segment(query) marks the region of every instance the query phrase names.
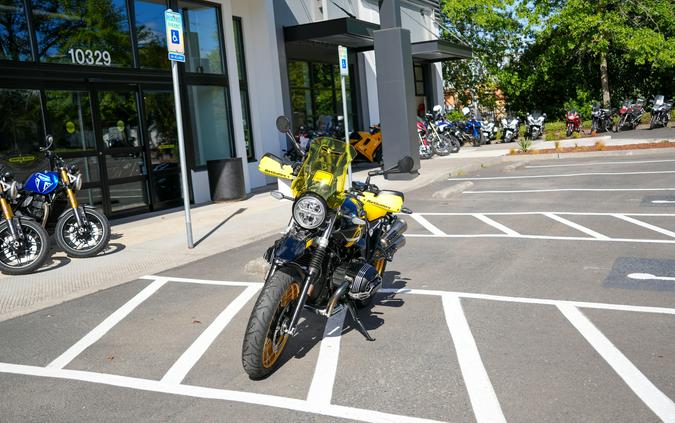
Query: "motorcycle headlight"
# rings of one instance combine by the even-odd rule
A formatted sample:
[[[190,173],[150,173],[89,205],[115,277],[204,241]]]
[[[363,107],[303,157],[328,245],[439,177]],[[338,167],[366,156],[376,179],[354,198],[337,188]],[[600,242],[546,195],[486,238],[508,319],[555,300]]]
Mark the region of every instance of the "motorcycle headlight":
[[[81,174],[75,174],[77,175],[69,174],[69,177],[71,185],[73,190],[79,191],[82,187],[83,182],[82,179]]]
[[[320,197],[314,194],[305,194],[296,200],[293,206],[293,218],[302,228],[310,230],[318,228],[325,221],[327,212],[327,206],[325,201]]]

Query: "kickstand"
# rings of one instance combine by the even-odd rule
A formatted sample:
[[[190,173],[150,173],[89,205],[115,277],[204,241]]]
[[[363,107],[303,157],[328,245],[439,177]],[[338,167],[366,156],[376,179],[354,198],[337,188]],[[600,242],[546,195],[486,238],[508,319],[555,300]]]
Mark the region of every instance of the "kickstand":
[[[352,301],[347,301],[347,306],[351,316],[354,321],[357,325],[361,332],[365,337],[368,341],[375,341],[375,339],[370,336],[370,335],[359,318],[357,314],[356,309]]]

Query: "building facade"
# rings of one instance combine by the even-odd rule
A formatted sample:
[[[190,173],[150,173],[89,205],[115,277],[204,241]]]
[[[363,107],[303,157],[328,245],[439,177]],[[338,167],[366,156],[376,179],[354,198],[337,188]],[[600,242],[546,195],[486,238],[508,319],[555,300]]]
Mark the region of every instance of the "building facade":
[[[319,128],[332,117],[343,114],[337,64],[337,43],[350,47],[350,72],[347,111],[352,128],[363,129],[379,121],[372,31],[378,29],[378,6],[376,0],[217,0],[101,0],[97,1],[2,0],[0,8],[0,159],[17,174],[44,166],[39,150],[47,133],[55,136],[54,150],[68,162],[80,162],[86,182],[79,196],[112,216],[176,207],[181,202],[176,127],[170,68],[167,53],[163,13],[168,7],[183,14],[187,61],[179,67],[186,142],[186,157],[190,173],[191,197],[195,203],[210,201],[206,161],[238,157],[242,159],[246,192],[273,182],[257,171],[257,161],[266,151],[281,155],[287,142],[275,129],[275,118],[282,113],[292,118],[293,124]],[[403,25],[411,31],[412,42],[422,44],[437,39],[436,15],[439,2],[421,0],[401,2]],[[420,105],[442,104],[441,68],[427,48],[416,58],[414,48],[416,96]],[[453,57],[465,56],[470,50],[458,49]]]

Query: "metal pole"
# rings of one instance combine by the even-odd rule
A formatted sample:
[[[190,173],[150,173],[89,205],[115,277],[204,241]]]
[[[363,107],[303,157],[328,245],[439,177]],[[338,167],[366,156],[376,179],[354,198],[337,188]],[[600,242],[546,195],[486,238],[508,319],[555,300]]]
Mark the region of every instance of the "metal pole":
[[[344,124],[345,138],[346,148],[349,149],[350,148],[349,129],[349,125],[347,105],[346,90],[346,78],[343,74],[341,77],[341,86],[343,109],[343,120]],[[351,189],[352,179],[352,168],[350,162],[348,169],[348,174],[347,189]]]
[[[181,182],[184,206],[187,240],[188,249],[194,248],[191,220],[190,207],[190,198],[189,191],[185,149],[184,140],[183,125],[181,104],[178,74],[178,66],[176,61],[172,59],[172,71],[174,95],[179,149],[179,154],[181,174]]]

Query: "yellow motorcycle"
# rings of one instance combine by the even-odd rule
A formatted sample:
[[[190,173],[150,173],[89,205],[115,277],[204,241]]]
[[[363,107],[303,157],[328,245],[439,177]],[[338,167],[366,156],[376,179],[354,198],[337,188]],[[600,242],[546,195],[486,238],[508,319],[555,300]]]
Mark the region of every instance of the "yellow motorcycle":
[[[350,134],[350,143],[355,150],[364,157],[371,162],[378,163],[382,162],[382,135],[380,125],[378,124],[371,127],[369,132],[363,131],[356,131]]]
[[[250,316],[242,345],[242,361],[244,369],[251,379],[265,378],[275,370],[289,338],[296,334],[301,313],[306,310],[328,318],[346,307],[359,329],[368,340],[373,340],[357,316],[355,308],[368,306],[381,285],[386,265],[405,244],[406,223],[397,216],[398,212],[413,213],[403,206],[404,194],[396,191],[381,190],[370,182],[371,176],[393,173],[409,173],[413,167],[413,158],[405,157],[390,169],[371,171],[365,182],[356,182],[347,187],[349,165],[356,152],[343,141],[324,137],[315,139],[300,163],[290,163],[270,154],[264,155],[259,164],[259,170],[265,174],[291,181],[292,196],[287,196],[278,191],[272,193],[275,198],[293,200],[292,217],[283,235],[263,255],[270,265],[263,287]],[[288,119],[282,116],[277,119],[277,128],[288,135],[290,126]],[[290,133],[296,147],[301,150]]]

